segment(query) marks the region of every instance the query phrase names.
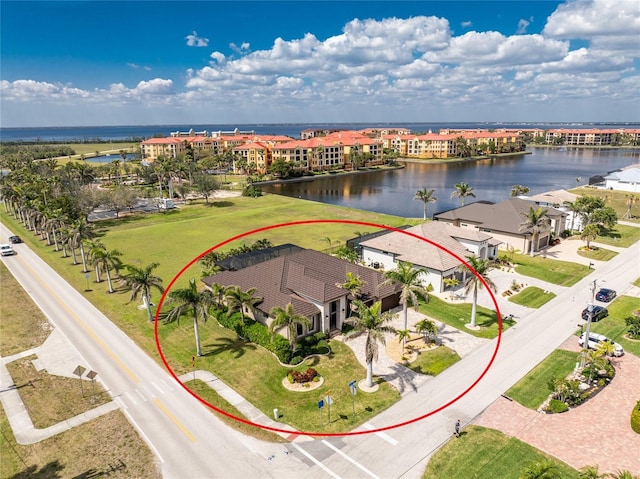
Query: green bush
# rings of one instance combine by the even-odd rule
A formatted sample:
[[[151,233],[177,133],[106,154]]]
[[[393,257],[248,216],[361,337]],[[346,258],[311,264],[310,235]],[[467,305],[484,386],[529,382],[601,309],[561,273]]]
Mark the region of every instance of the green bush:
[[[568,410],[568,406],[564,403],[563,402],[556,399],[552,399],[549,404],[547,411],[553,413],[560,413],[565,412]]]
[[[637,433],[640,434],[640,400],[639,400],[633,410],[631,414],[631,421],[630,419],[632,429]]]

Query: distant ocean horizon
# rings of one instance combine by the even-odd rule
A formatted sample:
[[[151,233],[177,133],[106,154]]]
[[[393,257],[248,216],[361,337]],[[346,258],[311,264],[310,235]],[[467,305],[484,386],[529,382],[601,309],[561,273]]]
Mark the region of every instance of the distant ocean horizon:
[[[143,125],[85,126],[41,127],[0,127],[0,142],[31,142],[44,141],[67,142],[126,141],[132,140],[137,141],[158,136],[167,136],[176,131],[187,132],[191,130],[198,132],[206,131],[209,133],[223,131],[229,132],[237,129],[241,131],[253,131],[257,134],[267,135],[267,134],[288,136],[294,138],[300,138],[301,131],[308,129],[354,129],[396,127],[408,128],[413,132],[435,132],[444,128],[466,129],[533,128],[547,129],[556,128],[619,128],[636,129],[640,128],[640,123],[623,122],[495,122],[373,122],[369,123],[292,123],[222,124],[201,124]]]

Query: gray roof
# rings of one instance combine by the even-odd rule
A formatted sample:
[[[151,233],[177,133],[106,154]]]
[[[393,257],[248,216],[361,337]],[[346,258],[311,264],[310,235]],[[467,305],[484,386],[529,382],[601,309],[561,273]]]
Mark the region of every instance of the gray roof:
[[[605,177],[605,179],[616,180],[627,183],[640,183],[640,168],[630,168],[620,171],[611,173]]]
[[[310,316],[320,311],[312,302],[324,303],[335,300],[346,295],[346,291],[335,284],[345,282],[348,271],[363,279],[362,295],[364,299],[371,298],[381,299],[394,294],[398,290],[397,286],[382,283],[386,280],[382,274],[374,270],[313,250],[303,249],[303,250],[282,256],[235,271],[224,271],[202,279],[208,287],[215,283],[227,286],[237,285],[244,290],[256,288],[256,296],[264,299],[256,308],[268,314],[273,307],[285,307],[290,301],[298,314]]]
[[[463,259],[472,254],[457,239],[464,239],[476,242],[487,241],[491,239],[490,235],[471,228],[462,228],[443,222],[429,222],[407,229],[407,234],[393,231],[385,235],[362,242],[361,246],[395,254],[396,259],[410,263],[418,266],[430,268],[439,271],[446,271],[461,265],[460,261],[446,251],[430,243],[419,239],[424,238],[454,253]]]
[[[513,234],[526,235],[531,234],[530,229],[521,230],[521,224],[524,222],[530,207],[537,208],[537,204],[533,202],[517,198],[512,198],[499,203],[481,202],[477,202],[434,215],[434,220],[453,221],[461,221],[476,225],[480,228],[495,231]],[[551,207],[544,207],[547,211],[547,216],[551,218],[566,216],[568,214]]]

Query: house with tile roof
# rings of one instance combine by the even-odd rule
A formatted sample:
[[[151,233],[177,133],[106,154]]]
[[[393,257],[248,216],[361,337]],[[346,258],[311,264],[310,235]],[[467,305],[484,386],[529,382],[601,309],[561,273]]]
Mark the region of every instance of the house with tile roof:
[[[486,201],[479,201],[457,208],[435,214],[434,221],[449,223],[462,228],[473,229],[490,235],[502,243],[504,248],[512,247],[523,252],[530,251],[533,235],[530,228],[523,229],[522,225],[531,206],[535,209],[539,206],[534,202],[518,198],[512,198],[499,203],[494,203]],[[534,247],[535,252],[549,245],[552,235],[558,236],[565,228],[567,213],[551,207],[545,207],[550,223],[550,230],[539,234],[538,240]]]
[[[302,249],[233,271],[223,271],[202,280],[209,289],[214,283],[226,286],[239,286],[243,291],[256,287],[256,296],[262,300],[251,310],[244,313],[267,326],[271,323],[270,311],[275,307],[284,307],[291,302],[296,313],[304,315],[310,319],[311,325],[308,329],[299,329],[298,334],[302,336],[320,331],[327,332],[340,331],[344,322],[349,315],[351,298],[347,290],[338,286],[346,281],[347,272],[359,277],[363,282],[359,298],[367,304],[381,300],[383,312],[395,307],[399,304],[399,286],[387,284],[383,275],[378,271],[313,250]]]
[[[460,260],[466,261],[468,256],[476,256],[483,259],[496,259],[500,241],[495,239],[490,235],[474,229],[464,228],[443,222],[428,222],[407,229],[403,232],[394,231],[360,242],[364,264],[386,270],[397,269],[398,261],[407,262],[419,268],[425,268],[428,272],[420,278],[425,287],[430,283],[436,293],[443,292],[446,288],[445,279],[455,278],[463,282],[467,273]]]
[[[522,196],[519,198],[535,202],[537,205],[545,207],[551,207],[567,213],[565,221],[564,229],[568,230],[573,229],[581,232],[583,228],[583,220],[581,215],[573,212],[565,204],[565,202],[573,203],[580,197],[565,190],[554,190],[552,191],[546,192],[530,196]]]

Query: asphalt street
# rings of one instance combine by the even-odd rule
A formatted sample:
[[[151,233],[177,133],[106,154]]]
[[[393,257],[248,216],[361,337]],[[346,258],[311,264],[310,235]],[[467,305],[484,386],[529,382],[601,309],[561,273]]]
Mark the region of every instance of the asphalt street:
[[[2,260],[55,326],[59,328],[75,346],[89,366],[99,373],[100,379],[161,460],[164,478],[250,477],[365,478],[420,478],[431,454],[452,436],[454,421],[459,418],[467,425],[540,361],[575,332],[580,312],[591,296],[591,285],[595,279],[622,294],[640,274],[640,243],[636,243],[574,286],[565,290],[543,307],[519,318],[518,323],[503,334],[493,364],[487,369],[499,340],[489,341],[438,376],[416,386],[414,391],[358,430],[386,429],[363,435],[309,439],[303,435],[287,446],[294,454],[282,455],[283,445],[274,445],[246,437],[226,426],[173,381],[169,374],[141,350],[120,330],[24,245],[19,245],[18,255]],[[2,224],[1,237],[7,238],[11,234]],[[394,425],[422,418],[400,428]]]

